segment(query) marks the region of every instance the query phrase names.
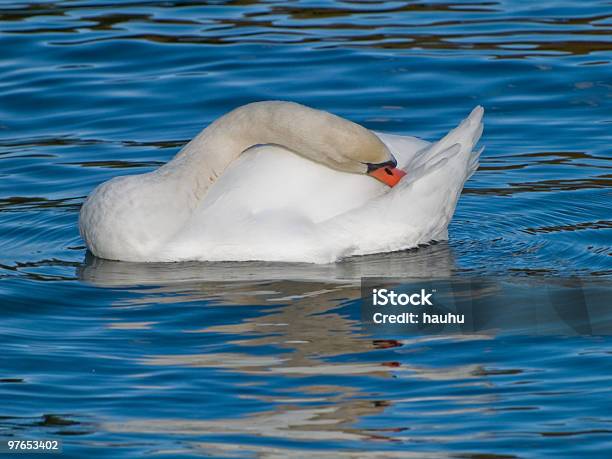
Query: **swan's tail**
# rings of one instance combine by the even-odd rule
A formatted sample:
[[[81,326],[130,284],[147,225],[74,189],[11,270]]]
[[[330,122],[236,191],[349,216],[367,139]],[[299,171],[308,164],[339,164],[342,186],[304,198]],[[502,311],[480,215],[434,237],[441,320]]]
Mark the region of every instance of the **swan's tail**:
[[[409,176],[404,180],[409,183],[413,183],[444,166],[448,161],[457,156],[465,156],[468,161],[463,171],[466,175],[462,178],[464,182],[476,171],[479,165],[479,158],[484,148],[473,150],[483,133],[483,118],[484,110],[480,105],[472,110],[471,114],[444,137],[436,143],[426,147],[417,154],[411,164],[407,166]]]

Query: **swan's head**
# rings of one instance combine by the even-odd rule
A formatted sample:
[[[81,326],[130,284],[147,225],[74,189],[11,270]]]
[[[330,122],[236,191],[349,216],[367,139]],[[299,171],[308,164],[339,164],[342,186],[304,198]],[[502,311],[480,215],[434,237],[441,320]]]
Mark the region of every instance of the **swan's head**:
[[[353,136],[345,142],[340,142],[340,148],[336,149],[334,155],[329,155],[328,161],[330,166],[346,172],[366,174],[382,182],[391,187],[395,186],[406,173],[397,167],[397,160],[388,148],[374,133],[359,126],[359,132],[355,132]]]

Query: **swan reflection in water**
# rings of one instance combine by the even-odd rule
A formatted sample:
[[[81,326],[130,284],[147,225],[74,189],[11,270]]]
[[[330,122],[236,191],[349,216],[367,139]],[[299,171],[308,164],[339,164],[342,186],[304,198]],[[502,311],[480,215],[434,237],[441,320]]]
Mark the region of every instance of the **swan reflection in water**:
[[[442,278],[450,276],[456,270],[454,254],[447,242],[441,242],[416,249],[398,252],[351,257],[335,263],[325,264],[299,263],[249,262],[190,262],[168,263],[136,263],[112,261],[98,258],[88,253],[84,264],[78,268],[77,274],[81,280],[102,287],[110,287],[144,285],[164,285],[171,289],[171,285],[190,283],[215,283],[290,280],[305,282],[346,283],[357,285],[362,277],[391,277],[406,278],[417,277]]]
[[[247,434],[270,439],[398,442],[427,441],[440,443],[474,441],[474,433],[438,435],[424,432],[419,423],[427,425],[425,417],[412,419],[409,426],[393,415],[388,422],[381,421],[386,410],[401,409],[435,400],[447,407],[437,415],[451,417],[494,411],[504,398],[489,391],[458,396],[413,393],[406,388],[424,381],[431,383],[493,388],[498,383],[495,377],[508,371],[521,373],[521,369],[495,368],[478,353],[463,361],[434,359],[435,365],[416,364],[411,357],[432,348],[441,349],[468,341],[485,343],[495,339],[496,331],[476,334],[465,331],[447,336],[405,334],[402,338],[380,339],[364,330],[357,311],[361,277],[430,278],[449,278],[458,271],[452,250],[445,242],[410,251],[352,258],[330,265],[262,263],[135,263],[115,262],[89,257],[78,273],[82,280],[99,286],[112,288],[145,286],[113,307],[119,308],[155,308],[171,304],[170,315],[184,307],[202,307],[202,317],[209,308],[219,309],[253,305],[257,314],[239,315],[228,309],[221,321],[213,324],[194,316],[192,326],[185,325],[177,338],[199,334],[216,337],[214,349],[185,347],[181,353],[144,353],[136,357],[136,363],[144,368],[194,368],[210,370],[202,373],[204,378],[219,379],[226,372],[243,375],[246,385],[253,384],[260,387],[239,397],[265,403],[266,409],[237,416],[209,419],[156,418],[117,420],[110,419],[102,425],[105,430],[117,433],[173,434],[178,436],[229,435]],[[201,448],[209,452],[239,452],[241,446],[199,439],[189,442],[188,448]],[[116,321],[108,326],[109,331],[143,327],[152,333],[164,326],[157,313],[157,322]],[[264,456],[292,456],[291,448],[259,444],[247,446]],[[500,305],[485,318],[491,320],[517,316],[517,304]],[[532,327],[532,309],[518,319],[518,325]],[[378,457],[382,451],[359,452],[359,457]],[[377,417],[376,428],[362,427],[370,417]],[[499,285],[483,284],[481,292],[484,296]],[[311,451],[313,457],[326,456],[329,451]],[[532,287],[525,283],[522,292],[530,294]],[[339,385],[338,378],[345,378],[346,384]],[[583,311],[571,312],[580,318]],[[171,391],[172,386],[159,389]]]
[[[142,297],[131,298],[129,306],[165,303],[197,302],[214,307],[230,307],[240,305],[270,305],[260,314],[243,318],[227,314],[231,322],[184,330],[184,333],[218,334],[226,350],[191,353],[142,355],[138,363],[145,367],[183,367],[219,370],[251,376],[261,376],[274,385],[278,378],[306,378],[305,383],[292,391],[293,382],[284,388],[258,391],[241,397],[258,399],[271,409],[242,416],[219,419],[157,419],[109,421],[103,426],[106,430],[119,433],[166,433],[191,436],[214,434],[250,434],[268,438],[336,440],[352,441],[367,440],[394,442],[407,439],[408,427],[394,425],[375,429],[355,427],[366,416],[379,416],[394,403],[394,399],[353,384],[339,385],[331,381],[342,376],[368,377],[385,384],[397,378],[416,378],[428,380],[473,380],[482,377],[483,369],[477,364],[429,368],[411,364],[393,352],[409,344],[426,346],[427,341],[440,339],[423,337],[410,340],[374,339],[362,331],[359,319],[340,310],[344,305],[360,296],[360,279],[365,276],[426,277],[448,277],[456,269],[452,251],[445,242],[410,251],[353,258],[329,265],[256,263],[200,263],[146,264],[115,262],[89,257],[79,272],[81,279],[99,286],[110,287],[152,285],[142,291]],[[291,450],[276,446],[257,445],[258,452],[265,455],[291,456]],[[227,443],[191,442],[189,447],[210,450],[230,448]],[[472,410],[464,399],[454,408],[461,411]],[[462,336],[454,339],[489,340],[487,336]],[[487,396],[475,395],[474,402],[481,405]],[[263,354],[257,350],[264,347],[278,351]],[[130,328],[130,323],[116,324],[112,328]],[[313,383],[310,377],[320,376],[323,381]],[[402,393],[402,404],[411,400]],[[432,435],[431,441],[443,440]],[[253,384],[266,384],[257,379]],[[154,329],[155,323],[145,325]],[[324,456],[330,452],[318,451]]]

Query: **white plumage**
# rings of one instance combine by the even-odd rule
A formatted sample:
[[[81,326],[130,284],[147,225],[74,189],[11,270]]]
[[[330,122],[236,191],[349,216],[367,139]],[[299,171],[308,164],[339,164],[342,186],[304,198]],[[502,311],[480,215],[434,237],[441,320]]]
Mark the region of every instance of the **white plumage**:
[[[114,179],[97,188],[82,207],[80,222],[81,233],[93,254],[106,258],[131,261],[250,260],[327,263],[349,256],[401,250],[436,240],[447,240],[447,228],[465,182],[478,167],[479,151],[472,151],[481,136],[483,108],[477,106],[466,120],[436,143],[431,144],[417,138],[376,133],[407,174],[393,189],[364,174],[343,172],[306,158],[293,141],[291,150],[279,145],[264,145],[251,147],[231,160],[225,169],[218,166],[203,185],[201,178],[194,179],[193,169],[201,166],[201,155],[216,155],[195,141],[172,161],[153,173]],[[216,128],[216,144],[224,132]]]

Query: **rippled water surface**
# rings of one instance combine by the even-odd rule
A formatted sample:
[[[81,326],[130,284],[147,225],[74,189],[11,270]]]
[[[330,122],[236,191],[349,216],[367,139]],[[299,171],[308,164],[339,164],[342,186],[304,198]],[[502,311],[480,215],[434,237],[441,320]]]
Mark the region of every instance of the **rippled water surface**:
[[[358,304],[360,276],[499,276],[545,282],[578,276],[591,280],[612,280],[612,4],[608,1],[464,1],[460,2],[296,1],[68,1],[0,2],[0,433],[3,438],[63,438],[65,457],[215,456],[228,457],[609,457],[612,445],[610,338],[598,336],[534,336],[530,333],[489,333],[484,335],[376,337],[361,329]],[[236,106],[261,99],[288,99],[337,113],[377,131],[414,135],[435,141],[480,103],[486,110],[481,167],[467,184],[450,229],[450,241],[408,252],[351,259],[325,266],[242,263],[126,264],[87,257],[76,223],[82,199],[98,184],[115,176],[149,171],[170,158],[205,125]]]

